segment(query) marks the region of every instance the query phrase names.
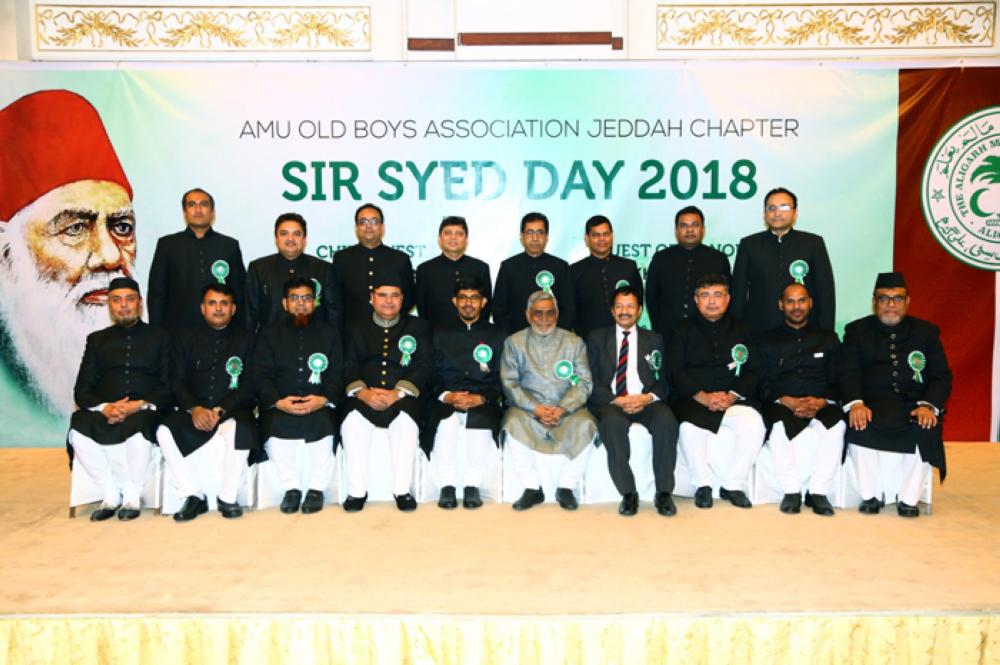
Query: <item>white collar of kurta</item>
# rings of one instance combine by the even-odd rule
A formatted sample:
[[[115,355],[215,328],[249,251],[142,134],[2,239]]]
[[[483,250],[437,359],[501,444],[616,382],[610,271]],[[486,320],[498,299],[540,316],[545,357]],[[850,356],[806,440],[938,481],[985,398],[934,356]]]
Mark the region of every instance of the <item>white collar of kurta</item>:
[[[373,312],[373,320],[375,324],[381,327],[386,328],[390,328],[396,325],[401,320],[399,315],[390,320],[386,320],[380,317],[377,313]]]

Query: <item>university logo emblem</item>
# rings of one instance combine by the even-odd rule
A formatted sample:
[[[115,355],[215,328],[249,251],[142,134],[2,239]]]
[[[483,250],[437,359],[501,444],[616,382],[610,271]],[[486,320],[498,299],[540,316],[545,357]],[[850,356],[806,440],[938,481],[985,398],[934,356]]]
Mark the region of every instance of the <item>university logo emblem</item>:
[[[965,117],[948,130],[939,140],[931,152],[924,170],[921,189],[923,212],[932,234],[949,253],[960,261],[980,269],[1000,271],[1000,105],[982,109]]]

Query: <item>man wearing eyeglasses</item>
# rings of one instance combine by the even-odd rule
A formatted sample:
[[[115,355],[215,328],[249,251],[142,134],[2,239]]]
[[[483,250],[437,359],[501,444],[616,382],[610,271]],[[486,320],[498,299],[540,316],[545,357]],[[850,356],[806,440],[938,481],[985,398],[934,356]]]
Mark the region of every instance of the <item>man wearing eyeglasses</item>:
[[[468,243],[468,226],[464,217],[450,216],[444,218],[439,227],[438,243],[442,251],[440,255],[419,265],[416,272],[416,304],[419,316],[427,320],[432,330],[445,326],[458,325],[453,302],[456,284],[466,278],[477,278],[484,287],[485,307],[482,312],[482,318],[488,321],[491,313],[492,284],[489,267],[486,263],[466,254]]]
[[[942,482],[946,474],[945,452],[943,447],[941,419],[951,388],[952,376],[940,339],[938,326],[908,315],[910,297],[902,273],[892,272],[878,274],[872,301],[874,314],[848,324],[845,330],[843,349],[843,368],[841,390],[849,425],[846,438],[862,498],[860,513],[877,514],[882,504],[883,489],[880,479],[880,464],[894,458],[902,462],[902,477],[897,499],[897,513],[904,517],[918,517],[917,504],[930,466],[938,468]]]
[[[340,287],[340,301],[343,313],[342,325],[355,321],[368,321],[372,315],[371,294],[376,285],[374,278],[375,274],[392,274],[401,286],[403,299],[400,311],[407,312],[414,304],[414,275],[410,257],[405,253],[383,244],[384,229],[384,216],[380,207],[367,202],[356,210],[354,218],[357,244],[337,251],[333,259],[334,280]]]
[[[835,329],[835,291],[833,271],[823,239],[818,235],[793,229],[797,219],[797,197],[787,189],[780,187],[769,191],[764,200],[764,220],[767,230],[745,237],[740,241],[734,265],[732,285],[732,310],[735,317],[744,321],[750,334],[754,335],[781,325],[784,317],[774,304],[780,299],[784,287],[791,283],[802,283],[813,297],[812,319],[822,328]]]

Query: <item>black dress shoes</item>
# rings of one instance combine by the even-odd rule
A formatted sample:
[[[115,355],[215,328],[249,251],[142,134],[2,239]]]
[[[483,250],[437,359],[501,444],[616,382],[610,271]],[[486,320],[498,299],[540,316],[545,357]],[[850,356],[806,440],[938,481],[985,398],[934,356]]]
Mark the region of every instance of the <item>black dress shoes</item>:
[[[654,505],[658,514],[662,516],[672,516],[676,514],[677,509],[670,492],[657,492],[654,498]]]
[[[297,489],[293,489],[285,492],[285,493],[280,505],[280,512],[287,514],[298,512],[302,497],[301,491]]]
[[[805,505],[811,507],[815,514],[825,516],[831,516],[835,514],[834,508],[825,495],[817,494],[810,494],[807,490],[805,497]]]
[[[322,510],[324,505],[324,492],[317,490],[311,489],[307,491],[301,506],[301,512],[305,514],[310,514],[318,512]]]
[[[243,515],[243,511],[238,503],[229,503],[224,501],[217,497],[216,501],[218,510],[223,518],[232,519],[241,517]]]
[[[696,489],[694,499],[696,507],[701,508],[711,508],[713,504],[712,488],[709,486],[701,486]]]
[[[108,520],[116,514],[119,509],[119,506],[112,507],[107,504],[103,503],[90,515],[90,521],[94,521],[96,522]]]
[[[417,502],[411,494],[407,493],[406,494],[395,496],[395,502],[398,510],[405,512],[411,512],[417,509]]]
[[[457,507],[457,503],[456,488],[453,486],[445,486],[441,488],[439,499],[437,503],[438,506],[443,509],[453,509]]]
[[[199,515],[208,512],[208,506],[206,498],[195,496],[188,496],[185,500],[180,510],[173,515],[174,521],[181,522],[190,521],[194,519]]]
[[[779,507],[780,511],[787,514],[798,514],[801,509],[802,499],[800,493],[788,493],[784,495]]]
[[[519,499],[512,504],[513,510],[520,511],[526,510],[538,504],[543,503],[545,499],[544,492],[540,489],[530,489],[526,488]]]
[[[897,512],[899,516],[909,518],[915,518],[919,516],[919,508],[916,506],[907,504],[901,501],[897,501]]]
[[[363,509],[367,499],[367,492],[364,497],[358,497],[348,496],[343,503],[343,509],[347,512],[358,512]]]
[[[859,512],[866,514],[878,514],[881,507],[881,503],[879,499],[875,498],[870,498],[862,501],[859,507]]]
[[[559,506],[566,510],[572,511],[578,509],[578,503],[572,490],[567,488],[557,488],[555,496]]]
[[[618,509],[618,514],[625,516],[633,516],[637,514],[638,508],[639,498],[638,494],[633,492],[623,495],[621,502]]]
[[[139,517],[141,512],[139,506],[124,504],[118,511],[118,518],[122,521],[128,521],[133,520]]]
[[[740,490],[729,490],[725,488],[720,488],[720,498],[728,500],[733,505],[740,508],[748,509],[752,507],[752,504],[744,492]]]
[[[481,507],[483,504],[478,487],[470,486],[463,487],[463,507],[467,509],[473,509]]]

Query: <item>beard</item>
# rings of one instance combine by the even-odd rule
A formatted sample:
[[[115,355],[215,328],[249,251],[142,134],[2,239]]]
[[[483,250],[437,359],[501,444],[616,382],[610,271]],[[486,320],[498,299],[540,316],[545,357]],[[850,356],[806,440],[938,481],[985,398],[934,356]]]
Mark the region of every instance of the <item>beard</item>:
[[[312,314],[296,314],[292,313],[291,316],[293,326],[298,327],[307,327],[311,318]]]

